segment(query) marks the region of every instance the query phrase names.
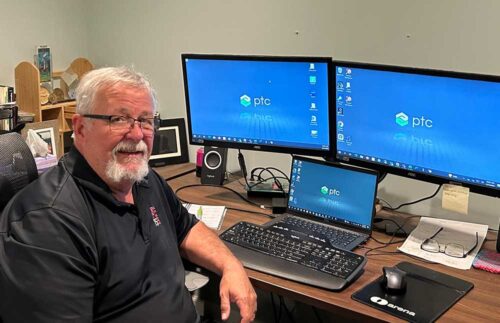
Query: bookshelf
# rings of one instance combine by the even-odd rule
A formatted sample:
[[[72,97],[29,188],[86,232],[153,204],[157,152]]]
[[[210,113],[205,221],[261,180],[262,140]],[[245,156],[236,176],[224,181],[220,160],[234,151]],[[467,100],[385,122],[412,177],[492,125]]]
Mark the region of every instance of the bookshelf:
[[[72,131],[72,116],[76,111],[76,101],[66,99],[60,102],[52,104],[50,103],[42,104],[40,96],[40,74],[38,69],[32,62],[23,61],[16,66],[15,73],[16,102],[20,110],[34,114],[34,121],[37,122],[49,120],[57,120],[59,127],[59,151],[64,151],[64,134]],[[87,72],[93,69],[92,63],[87,58],[77,58],[71,63],[69,68],[76,74],[79,79]],[[68,98],[68,86],[62,78],[64,71],[56,71],[52,73],[53,79],[59,82],[59,87],[63,92],[66,98]]]

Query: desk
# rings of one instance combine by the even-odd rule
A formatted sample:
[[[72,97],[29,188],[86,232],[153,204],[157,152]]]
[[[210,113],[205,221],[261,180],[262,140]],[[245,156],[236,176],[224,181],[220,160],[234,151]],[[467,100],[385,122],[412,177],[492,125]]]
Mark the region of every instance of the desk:
[[[473,268],[465,271],[438,264],[429,264],[409,257],[401,253],[395,254],[369,255],[364,274],[358,280],[341,292],[333,292],[309,286],[252,270],[246,269],[254,287],[271,292],[329,311],[342,318],[366,322],[373,321],[380,321],[403,322],[397,318],[351,299],[351,295],[381,275],[383,266],[393,266],[402,261],[407,261],[472,282],[475,287],[439,319],[440,322],[483,322],[500,321],[500,276]],[[246,203],[233,193],[222,188],[212,187],[191,187],[179,192],[178,196],[184,200],[200,204],[225,205],[232,208],[261,212],[270,214],[271,210],[264,210]],[[263,215],[253,214],[240,211],[228,210],[225,216],[221,231],[242,220],[260,224],[266,223],[270,219]],[[174,176],[194,168],[194,164],[179,165],[162,167],[155,169],[165,178]],[[189,173],[183,176],[172,179],[168,183],[175,190],[180,187],[187,185],[201,183],[194,173]],[[243,186],[234,179],[225,185],[243,193]],[[388,241],[390,237],[380,232],[374,232],[372,236],[381,241]],[[483,244],[483,248],[490,250],[495,250],[495,241],[488,241]],[[366,246],[370,248],[381,246],[370,238]],[[394,252],[399,244],[381,250]],[[359,248],[354,251],[360,254],[365,254],[366,249]],[[487,239],[495,239],[495,235],[489,232]]]

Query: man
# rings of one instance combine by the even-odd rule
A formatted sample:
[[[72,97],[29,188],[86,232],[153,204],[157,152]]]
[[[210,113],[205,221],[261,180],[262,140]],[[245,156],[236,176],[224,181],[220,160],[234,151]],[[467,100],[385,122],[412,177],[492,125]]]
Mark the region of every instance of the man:
[[[256,309],[256,295],[241,264],[230,252],[214,233],[185,209],[162,179],[148,167],[148,159],[151,153],[154,133],[156,103],[155,94],[149,83],[142,75],[123,67],[98,69],[90,72],[83,77],[77,89],[77,114],[73,115],[74,148],[62,158],[58,165],[47,172],[12,199],[0,218],[0,321],[9,322],[111,322],[195,322],[199,321],[189,293],[184,285],[184,271],[181,256],[221,275],[220,292],[222,320],[229,318],[230,302],[235,302],[239,308],[243,323],[253,320]]]

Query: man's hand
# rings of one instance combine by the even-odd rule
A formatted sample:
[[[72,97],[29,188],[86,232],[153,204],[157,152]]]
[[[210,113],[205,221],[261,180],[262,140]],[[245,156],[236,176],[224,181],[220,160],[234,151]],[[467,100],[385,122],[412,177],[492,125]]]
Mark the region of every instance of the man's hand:
[[[219,293],[220,293],[221,307],[221,317],[224,321],[229,318],[230,310],[230,302],[235,302],[240,311],[241,318],[241,322],[244,323],[250,322],[254,320],[257,307],[257,296],[241,264],[237,264],[236,266],[225,269],[222,275]]]
[[[230,303],[233,302],[239,307],[241,318],[241,322],[245,323],[253,321],[257,307],[257,296],[240,261],[236,258],[213,231],[200,221],[191,229],[181,244],[181,252],[183,256],[192,262],[221,275],[220,291],[221,307],[221,312],[222,320],[228,320],[230,312]]]

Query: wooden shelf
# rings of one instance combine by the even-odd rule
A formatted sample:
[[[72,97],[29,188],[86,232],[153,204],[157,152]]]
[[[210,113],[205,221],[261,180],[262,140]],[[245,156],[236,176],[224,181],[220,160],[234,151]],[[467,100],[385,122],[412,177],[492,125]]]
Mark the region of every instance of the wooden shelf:
[[[68,132],[72,130],[72,117],[76,110],[76,103],[73,99],[53,104],[46,104],[42,105],[40,101],[40,76],[38,68],[30,62],[25,61],[18,64],[15,69],[16,102],[20,110],[34,114],[34,121],[39,122],[49,120],[58,120],[60,141],[58,151],[64,152],[64,133]],[[87,72],[93,69],[92,63],[85,58],[77,58],[71,64],[69,68],[77,75],[79,79]],[[67,97],[68,89],[68,85],[63,82],[62,76],[64,71],[53,72],[53,79],[58,79],[60,87]]]

